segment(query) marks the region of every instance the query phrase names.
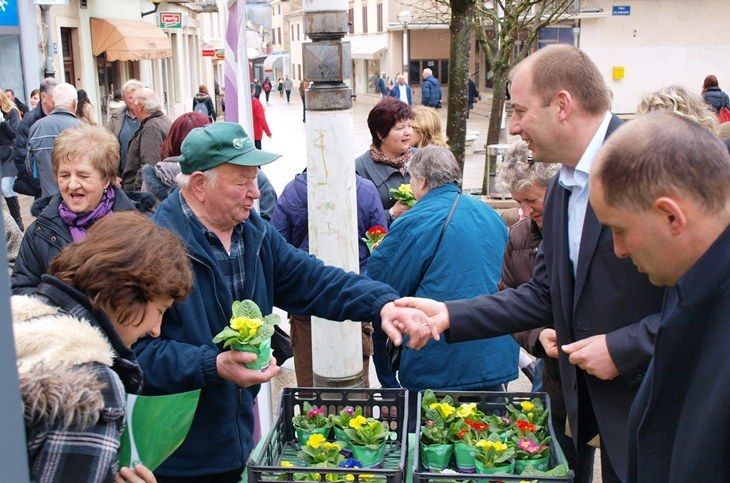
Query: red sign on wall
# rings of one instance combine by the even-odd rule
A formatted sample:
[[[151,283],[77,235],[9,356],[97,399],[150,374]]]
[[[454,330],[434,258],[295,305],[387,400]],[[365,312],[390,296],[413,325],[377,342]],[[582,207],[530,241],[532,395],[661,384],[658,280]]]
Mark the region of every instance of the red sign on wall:
[[[207,57],[214,57],[216,52],[215,49],[203,49],[202,52],[202,56]]]
[[[159,14],[160,28],[167,28],[182,29],[182,13],[168,12]]]

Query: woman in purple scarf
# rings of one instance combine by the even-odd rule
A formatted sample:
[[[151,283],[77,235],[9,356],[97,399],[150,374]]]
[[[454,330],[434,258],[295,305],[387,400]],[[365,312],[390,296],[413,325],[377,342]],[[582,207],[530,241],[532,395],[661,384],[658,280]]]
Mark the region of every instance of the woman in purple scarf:
[[[115,136],[103,128],[96,126],[82,125],[63,132],[57,137],[52,154],[52,166],[60,192],[53,196],[46,207],[26,231],[11,279],[13,294],[28,294],[39,284],[51,261],[67,245],[84,239],[88,228],[96,221],[113,212],[134,210],[134,206],[118,186],[117,177],[119,162],[119,144]]]

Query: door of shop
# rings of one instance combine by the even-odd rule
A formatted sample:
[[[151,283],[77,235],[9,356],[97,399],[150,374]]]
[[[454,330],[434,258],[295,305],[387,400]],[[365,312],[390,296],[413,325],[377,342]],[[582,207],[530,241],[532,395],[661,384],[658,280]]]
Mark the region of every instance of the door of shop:
[[[63,27],[60,29],[61,33],[61,47],[63,62],[64,79],[68,83],[75,85],[76,83],[76,79],[74,67],[73,29],[74,31],[76,29]]]

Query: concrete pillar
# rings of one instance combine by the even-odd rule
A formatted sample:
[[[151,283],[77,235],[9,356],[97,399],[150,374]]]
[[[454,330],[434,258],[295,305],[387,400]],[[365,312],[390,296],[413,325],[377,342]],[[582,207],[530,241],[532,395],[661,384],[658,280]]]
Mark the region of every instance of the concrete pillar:
[[[349,45],[341,42],[348,29],[348,0],[303,0],[304,18],[304,32],[313,42],[303,44],[304,77],[314,83],[306,92],[306,128],[310,251],[328,264],[340,267],[348,271],[357,271],[359,266],[357,231],[357,214],[354,162],[354,140],[351,91],[342,81],[350,75],[350,60]],[[314,381],[315,386],[330,387],[357,387],[363,384],[361,325],[353,322],[337,323],[312,316],[312,346]]]

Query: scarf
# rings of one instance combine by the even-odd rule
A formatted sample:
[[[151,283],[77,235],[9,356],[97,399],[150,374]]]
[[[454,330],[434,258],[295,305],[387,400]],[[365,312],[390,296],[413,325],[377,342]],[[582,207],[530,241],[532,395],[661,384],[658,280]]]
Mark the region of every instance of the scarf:
[[[397,169],[403,171],[405,165],[411,158],[413,154],[410,148],[395,159],[390,159],[379,149],[373,144],[370,145],[370,155],[374,162],[387,165]]]
[[[77,242],[85,239],[87,230],[94,222],[102,218],[111,212],[115,199],[115,193],[114,188],[110,185],[105,191],[98,205],[90,212],[77,214],[70,210],[63,200],[59,206],[59,213],[62,220],[68,226],[73,241]]]

